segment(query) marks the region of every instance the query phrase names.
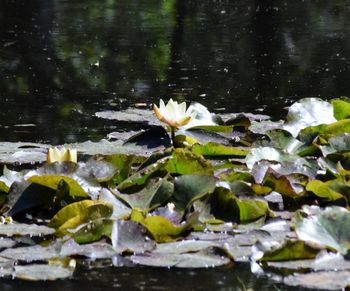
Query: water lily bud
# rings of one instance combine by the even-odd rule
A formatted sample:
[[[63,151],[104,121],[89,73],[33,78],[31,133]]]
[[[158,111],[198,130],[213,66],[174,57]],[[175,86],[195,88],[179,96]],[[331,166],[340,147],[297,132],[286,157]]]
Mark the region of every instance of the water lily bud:
[[[47,163],[60,162],[66,161],[70,161],[76,163],[77,163],[77,150],[75,149],[68,149],[64,148],[64,147],[60,149],[56,147],[52,148],[49,148],[48,150],[47,159]]]

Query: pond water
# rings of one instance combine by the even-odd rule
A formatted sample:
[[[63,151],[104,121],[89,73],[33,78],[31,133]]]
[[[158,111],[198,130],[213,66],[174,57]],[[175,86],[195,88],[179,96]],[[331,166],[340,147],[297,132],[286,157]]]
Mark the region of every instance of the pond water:
[[[161,98],[201,102],[213,112],[248,112],[269,114],[275,119],[285,117],[285,107],[303,97],[317,96],[327,99],[350,94],[350,0],[283,1],[263,0],[206,0],[202,1],[180,0],[100,0],[5,0],[0,2],[0,128],[0,141],[28,141],[58,144],[104,138],[110,131],[126,131],[131,125],[97,118],[93,113],[103,110],[120,110],[135,106],[149,108]],[[152,289],[191,289],[206,289],[231,290],[242,288],[272,289],[271,281],[259,279],[243,266],[239,269],[186,271],[182,270],[122,269],[110,268],[94,274],[79,274],[76,280],[37,285],[25,282],[0,281],[1,290],[36,290],[50,288],[54,290],[73,289],[84,284],[91,290],[107,289],[113,286],[125,286],[132,281],[135,288]],[[93,278],[92,283],[85,278]],[[179,277],[183,285],[179,286]]]

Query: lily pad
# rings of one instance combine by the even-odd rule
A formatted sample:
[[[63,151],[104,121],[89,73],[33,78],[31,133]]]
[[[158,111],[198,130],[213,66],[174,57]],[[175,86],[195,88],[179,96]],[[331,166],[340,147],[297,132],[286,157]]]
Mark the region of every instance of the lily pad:
[[[213,192],[216,186],[215,178],[211,176],[201,175],[183,175],[175,178],[174,185],[174,194],[173,194],[175,205],[177,210],[183,211],[192,203],[196,200],[201,198]]]
[[[346,288],[350,283],[350,271],[326,271],[322,272],[318,272],[303,274],[296,274],[288,276],[282,280],[284,283],[291,286],[295,286],[304,287],[312,289],[333,290],[338,290]]]
[[[0,224],[0,235],[9,236],[24,235],[33,236],[44,236],[53,234],[55,231],[55,229],[42,225],[31,224],[17,223],[11,223],[9,224]]]
[[[39,245],[35,245],[33,246],[19,247],[13,248],[9,248],[1,252],[0,253],[0,257],[5,257],[5,258],[28,262],[37,261],[41,261],[48,260],[59,257],[59,249],[57,248],[53,245],[47,247],[43,247]]]
[[[284,125],[284,129],[288,131],[295,137],[297,136],[300,130],[304,128],[309,126],[313,126],[321,124],[329,124],[335,122],[336,120],[333,115],[333,106],[329,102],[316,98],[305,98],[295,103],[289,108],[287,117]]]
[[[346,254],[350,248],[350,215],[349,211],[342,207],[332,206],[319,211],[318,213],[303,217],[302,211],[296,212],[295,222],[295,230],[299,238],[304,241],[314,243],[320,246],[333,249],[343,254]]]
[[[56,163],[47,164],[37,170],[30,171],[25,175],[25,179],[26,179],[30,182],[42,185],[50,188],[56,190],[60,187],[62,179],[69,187],[69,192],[72,197],[91,197],[88,195],[96,196],[100,187],[96,179],[82,175],[79,175],[79,167],[77,164],[70,162],[64,162],[60,163],[56,162]]]
[[[260,199],[246,198],[239,199],[233,195],[231,191],[225,188],[219,187],[215,191],[211,197],[210,201],[212,212],[216,218],[226,221],[242,222],[245,223],[253,221],[265,216],[265,217],[271,215],[268,205],[266,201]]]
[[[111,244],[104,242],[98,242],[87,244],[78,244],[72,239],[65,241],[61,247],[59,254],[62,257],[77,255],[87,257],[93,259],[97,259],[110,258],[118,254]]]
[[[120,220],[115,222],[114,222],[112,230],[111,241],[112,239],[113,248],[120,254],[126,252],[135,253],[133,254],[143,253],[147,251],[150,251],[155,248],[155,242],[147,237],[147,232],[145,228],[141,225],[132,221],[124,221]]]
[[[336,100],[332,100],[333,109],[334,113],[334,117],[338,120],[340,120],[345,119],[350,117],[350,103],[344,100],[338,99],[334,99]]]
[[[131,208],[146,209],[163,203],[169,199],[172,196],[174,187],[172,183],[165,179],[159,178],[150,180],[146,186],[140,191],[136,193],[129,194],[125,194],[121,193],[116,189],[111,189],[112,193],[117,197],[128,204]]]
[[[188,149],[175,149],[165,168],[169,173],[174,174],[179,174],[183,175],[190,174],[194,174],[213,175],[213,169],[211,163],[203,158],[202,156],[191,152]]]
[[[192,151],[197,154],[202,155],[206,157],[213,158],[217,157],[224,158],[242,157],[243,159],[249,152],[249,150],[241,148],[234,147],[230,147],[219,144],[217,143],[211,142],[204,145],[196,144],[192,147]]]
[[[198,213],[193,213],[188,217],[187,222],[177,225],[173,224],[170,220],[164,217],[155,215],[148,216],[144,217],[141,213],[136,213],[139,211],[133,210],[131,217],[133,221],[141,223],[150,233],[157,242],[169,242],[173,241],[179,237],[183,234],[191,229],[197,224],[198,220]]]
[[[70,266],[66,267],[58,265],[42,264],[31,264],[33,265],[18,266],[20,265],[14,267],[14,271],[13,276],[16,278],[25,280],[36,281],[48,281],[60,279],[66,279],[72,277],[75,268]]]
[[[165,267],[169,268],[173,267],[182,268],[205,268],[223,266],[229,264],[230,260],[226,257],[221,256],[213,254],[206,252],[198,252],[196,253],[183,253],[179,254],[169,253],[153,253],[135,256],[131,256],[132,262],[139,265],[151,266],[156,267]]]
[[[56,228],[56,234],[58,235],[69,234],[69,229],[73,229],[80,225],[84,223],[90,222],[96,219],[103,218],[109,218],[112,213],[112,206],[102,201],[83,200],[83,201],[72,203],[61,209],[50,221],[49,226]]]

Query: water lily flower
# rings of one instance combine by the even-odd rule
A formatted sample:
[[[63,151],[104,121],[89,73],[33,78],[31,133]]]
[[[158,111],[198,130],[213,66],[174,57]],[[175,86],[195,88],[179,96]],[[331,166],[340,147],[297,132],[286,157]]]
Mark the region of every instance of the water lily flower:
[[[66,161],[70,161],[76,163],[77,163],[77,150],[75,149],[66,149],[65,147],[59,148],[55,147],[53,148],[49,148],[48,150],[47,159],[47,163],[60,162]]]
[[[186,103],[184,102],[178,104],[178,102],[171,99],[169,101],[166,105],[162,99],[160,101],[160,106],[158,107],[154,104],[153,108],[156,116],[160,121],[165,123],[169,125],[172,129],[176,129],[189,123],[191,119],[195,117],[195,113],[188,109],[186,110]]]

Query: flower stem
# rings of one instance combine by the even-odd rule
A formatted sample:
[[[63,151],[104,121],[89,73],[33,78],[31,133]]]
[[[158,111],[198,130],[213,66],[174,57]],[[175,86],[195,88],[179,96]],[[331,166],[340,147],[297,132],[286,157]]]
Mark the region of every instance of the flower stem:
[[[171,127],[171,138],[172,144],[174,147],[175,137],[175,128],[173,127]]]

